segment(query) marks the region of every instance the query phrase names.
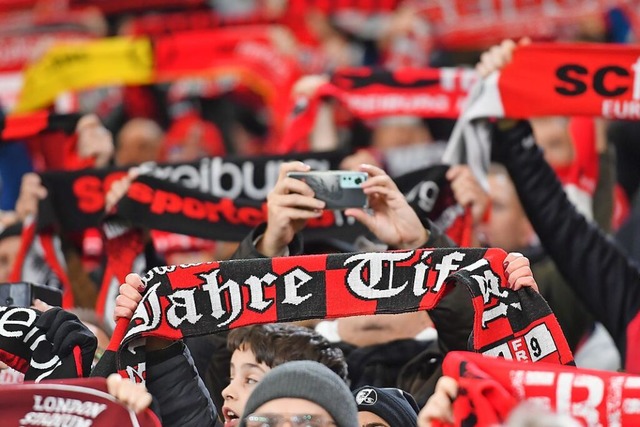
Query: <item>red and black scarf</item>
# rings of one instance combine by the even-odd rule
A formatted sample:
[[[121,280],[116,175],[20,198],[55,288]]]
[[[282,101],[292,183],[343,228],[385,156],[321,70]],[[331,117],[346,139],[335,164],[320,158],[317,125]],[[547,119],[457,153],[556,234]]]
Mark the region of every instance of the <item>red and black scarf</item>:
[[[419,249],[410,251],[318,255],[224,261],[180,266],[165,266],[152,269],[144,277],[146,292],[130,322],[121,321],[113,336],[108,350],[91,375],[105,375],[116,368],[131,379],[141,381],[145,379],[144,337],[157,337],[170,340],[214,333],[248,325],[319,318],[335,318],[348,316],[406,312],[433,309],[453,285],[466,286],[471,294],[475,312],[472,342],[473,350],[488,355],[518,357],[522,360],[572,364],[572,355],[555,317],[540,295],[528,288],[515,292],[506,288],[503,263],[506,253],[497,249]],[[514,343],[525,343],[522,348]]]
[[[340,69],[332,75],[331,81],[320,86],[311,98],[305,101],[303,108],[299,105],[293,109],[293,114],[287,125],[283,139],[279,148],[280,152],[287,153],[293,150],[304,150],[306,146],[305,142],[311,131],[321,101],[326,98],[335,99],[355,117],[364,120],[378,119],[386,116],[401,115],[408,115],[426,118],[454,118],[458,117],[468,94],[469,89],[478,77],[474,70],[459,68],[420,69],[412,68],[404,68],[392,70],[368,67]]]

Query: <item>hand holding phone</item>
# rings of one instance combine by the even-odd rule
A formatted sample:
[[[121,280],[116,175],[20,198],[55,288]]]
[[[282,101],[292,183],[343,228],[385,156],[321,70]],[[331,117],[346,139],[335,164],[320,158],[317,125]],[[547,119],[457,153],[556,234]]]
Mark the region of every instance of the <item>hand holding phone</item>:
[[[62,306],[62,292],[58,289],[48,286],[35,284],[27,282],[13,282],[11,283],[0,283],[0,306],[31,307],[35,299],[39,299],[44,302],[52,306]]]
[[[289,172],[286,176],[305,182],[314,192],[314,197],[325,202],[325,209],[367,208],[368,204],[368,199],[361,186],[368,178],[367,172],[349,171],[334,171]]]

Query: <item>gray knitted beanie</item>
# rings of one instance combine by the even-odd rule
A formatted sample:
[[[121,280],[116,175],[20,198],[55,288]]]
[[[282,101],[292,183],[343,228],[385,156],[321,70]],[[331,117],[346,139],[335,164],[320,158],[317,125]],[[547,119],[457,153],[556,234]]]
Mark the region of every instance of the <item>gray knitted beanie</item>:
[[[291,361],[278,366],[273,369],[261,380],[252,393],[245,407],[244,413],[240,423],[240,427],[246,427],[246,416],[255,412],[257,408],[270,401],[280,398],[295,398],[304,399],[316,403],[327,411],[339,427],[358,427],[357,408],[353,397],[348,387],[340,377],[324,365],[314,361]],[[295,407],[290,411],[295,413]]]

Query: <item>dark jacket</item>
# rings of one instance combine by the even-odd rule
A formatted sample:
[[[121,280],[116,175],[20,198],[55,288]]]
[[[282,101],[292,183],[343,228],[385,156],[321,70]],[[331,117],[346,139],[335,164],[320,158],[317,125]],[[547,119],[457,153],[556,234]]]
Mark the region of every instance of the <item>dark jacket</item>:
[[[541,150],[535,145],[531,128],[527,122],[519,122],[515,127],[507,131],[494,130],[492,151],[494,159],[504,164],[509,171],[524,209],[543,246],[571,287],[598,321],[604,325],[616,343],[628,371],[640,373],[640,271],[637,265],[631,263],[610,237],[606,235],[577,212],[566,196],[559,181],[553,171],[543,158]]]
[[[593,317],[577,295],[568,285],[553,262],[539,245],[535,247],[526,248],[519,251],[530,260],[532,273],[538,285],[539,291],[554,313],[572,352],[576,351],[593,330],[594,326]]]
[[[182,342],[176,342],[167,348],[147,354],[147,370],[146,387],[158,402],[159,415],[163,426],[204,426],[222,426],[217,417],[217,412],[203,383],[196,371],[188,349]]]

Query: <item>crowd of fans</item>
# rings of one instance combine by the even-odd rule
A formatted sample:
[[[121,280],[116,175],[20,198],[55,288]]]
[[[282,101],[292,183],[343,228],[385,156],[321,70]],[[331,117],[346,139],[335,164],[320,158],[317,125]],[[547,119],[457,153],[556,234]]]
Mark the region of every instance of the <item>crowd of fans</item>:
[[[425,426],[454,421],[452,405],[458,393],[458,382],[442,374],[442,361],[449,351],[466,350],[474,316],[470,297],[462,288],[451,291],[432,312],[361,316],[242,327],[223,333],[174,341],[148,337],[146,387],[112,375],[106,380],[111,394],[137,412],[150,407],[165,425],[282,426]],[[596,118],[548,116],[516,121],[501,119],[491,124],[491,161],[486,184],[465,164],[451,166],[445,174],[457,203],[470,212],[471,247],[498,247],[509,253],[504,266],[511,289],[530,287],[542,295],[556,316],[579,368],[639,373],[640,271],[637,267],[638,167],[637,123]],[[93,169],[126,171],[104,188],[104,213],[111,213],[148,163],[188,163],[207,157],[257,158],[274,154],[275,116],[263,98],[236,75],[184,79],[151,85],[87,89],[71,96],[81,116],[72,135],[51,131],[20,140],[0,140],[0,283],[20,280],[15,273],[26,229],[35,218],[48,214],[43,202],[51,195],[40,176],[42,172]],[[361,186],[369,201],[369,209],[349,208],[343,213],[368,231],[366,239],[351,241],[329,238],[303,243],[302,234],[309,221],[322,217],[324,206],[307,184],[286,174],[311,170],[302,161],[283,161],[266,199],[266,222],[255,227],[241,242],[217,241],[154,230],[146,234],[145,265],[127,275],[113,299],[115,308],[109,320],[132,319],[145,291],[144,272],[152,267],[222,260],[289,256],[317,253],[453,247],[457,246],[436,224],[418,216],[394,181],[400,176],[440,163],[454,120],[395,115],[369,121],[355,120],[339,103],[323,99],[307,143],[311,152],[345,152],[339,168],[367,172],[370,178]],[[482,79],[508,66],[516,48],[539,40],[534,37],[459,51],[438,46],[419,1],[382,1],[370,11],[363,0],[350,7],[305,4],[291,13],[293,0],[243,1],[214,0],[156,11],[143,7],[116,12],[97,3],[78,17],[91,38],[188,30],[190,25],[267,25],[278,53],[293,59],[303,72],[290,91],[277,96],[295,100],[311,97],[336,69],[360,66],[406,67],[473,66]],[[63,358],[73,349],[66,341],[80,335],[94,337],[93,366],[108,348],[113,324],[95,314],[107,263],[101,234],[94,228],[79,235],[60,231],[57,249],[64,259],[76,307],[64,307],[75,326],[66,337],[52,329],[50,338]],[[575,21],[569,41],[620,42],[621,25],[617,9]],[[508,425],[570,425],[566,414],[542,414],[526,405],[513,412]],[[23,382],[24,377],[2,362],[1,383]],[[58,309],[36,299],[32,306],[40,313]],[[528,147],[518,142],[531,133],[536,144]],[[11,105],[2,105],[4,118],[11,116]],[[80,7],[69,0],[66,11]],[[6,14],[19,12],[8,7]]]

